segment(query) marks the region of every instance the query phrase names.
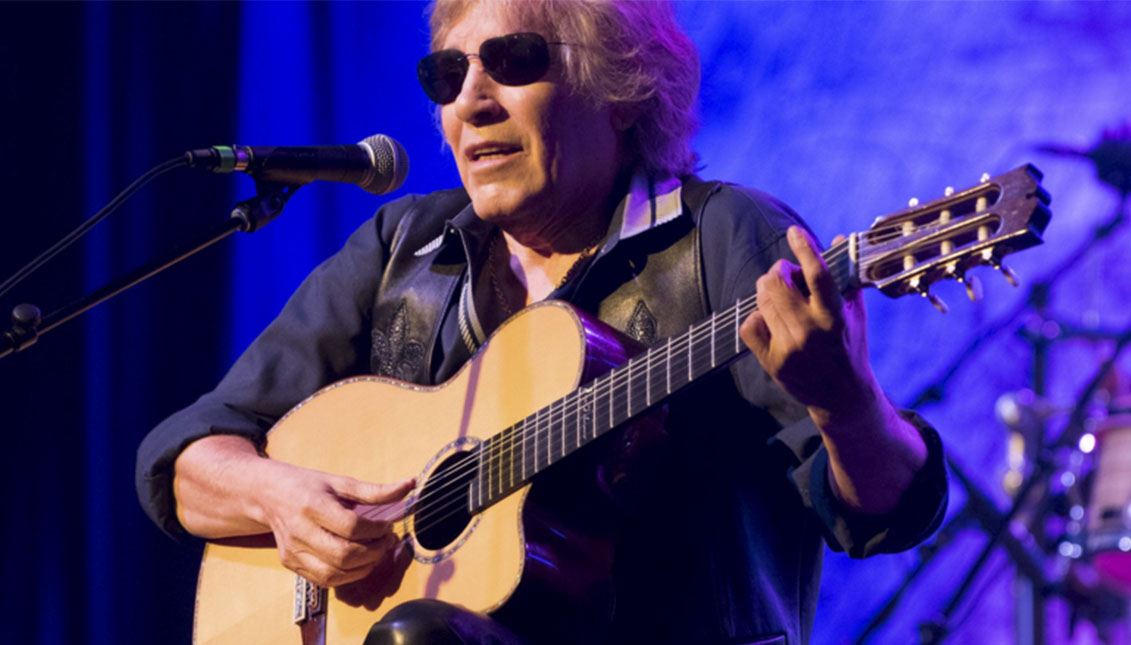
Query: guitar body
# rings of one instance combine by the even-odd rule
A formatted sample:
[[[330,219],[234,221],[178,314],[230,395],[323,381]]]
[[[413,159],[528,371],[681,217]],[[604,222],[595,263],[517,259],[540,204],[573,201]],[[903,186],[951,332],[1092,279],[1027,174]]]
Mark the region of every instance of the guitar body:
[[[607,327],[556,301],[526,309],[502,325],[487,345],[452,379],[441,386],[425,387],[379,377],[355,377],[324,388],[284,416],[268,435],[266,451],[274,459],[372,482],[389,483],[417,477],[416,495],[455,463],[464,449],[533,413],[576,388],[586,378],[624,360],[623,348]],[[570,613],[560,603],[572,598],[582,619],[601,616],[610,609],[612,544],[606,524],[596,519],[572,527],[561,523],[575,517],[591,517],[593,509],[539,504],[538,499],[578,499],[551,491],[539,481],[523,487],[465,521],[422,536],[423,515],[397,522],[397,534],[408,539],[394,571],[381,571],[366,579],[328,592],[325,628],[327,645],[359,645],[374,622],[395,606],[412,599],[433,598],[481,612],[529,611],[552,602],[555,614]],[[208,544],[200,569],[194,621],[194,642],[202,644],[304,643],[293,617],[296,600],[296,574],[282,567],[270,535]]]

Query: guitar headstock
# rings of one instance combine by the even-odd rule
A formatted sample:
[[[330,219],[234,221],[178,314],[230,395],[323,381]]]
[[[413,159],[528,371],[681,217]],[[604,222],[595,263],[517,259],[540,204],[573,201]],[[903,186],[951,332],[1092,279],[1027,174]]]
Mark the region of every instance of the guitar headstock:
[[[847,271],[840,272],[852,286],[873,286],[891,297],[920,293],[945,312],[945,305],[929,292],[929,287],[940,280],[953,279],[964,283],[971,298],[976,300],[979,290],[975,277],[965,275],[974,266],[987,265],[999,270],[1016,286],[1016,277],[1001,262],[1006,255],[1043,243],[1041,236],[1051,217],[1049,194],[1039,185],[1042,175],[1036,167],[1027,164],[992,179],[984,175],[982,183],[958,192],[948,189],[945,196],[925,204],[912,203],[908,208],[876,219],[868,230],[853,234],[847,241]]]

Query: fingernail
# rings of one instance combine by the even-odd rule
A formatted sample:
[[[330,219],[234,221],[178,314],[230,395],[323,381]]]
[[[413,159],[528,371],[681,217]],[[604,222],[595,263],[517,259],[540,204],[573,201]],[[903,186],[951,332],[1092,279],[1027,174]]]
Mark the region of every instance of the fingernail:
[[[787,229],[787,235],[791,241],[796,242],[801,241],[801,235],[799,227],[792,225]]]

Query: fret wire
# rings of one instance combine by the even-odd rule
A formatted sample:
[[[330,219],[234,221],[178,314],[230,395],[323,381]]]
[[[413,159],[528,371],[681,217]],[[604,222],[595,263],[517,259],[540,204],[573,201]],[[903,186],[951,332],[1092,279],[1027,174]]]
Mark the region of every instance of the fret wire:
[[[693,380],[692,367],[692,353],[691,355],[693,344],[692,340],[694,337],[695,325],[691,325],[690,332],[688,343],[688,380],[689,382]]]
[[[495,455],[495,476],[497,480],[497,487],[501,495],[506,488],[506,484],[505,480],[506,470],[505,462],[506,458],[506,450],[508,435],[506,430],[497,437],[497,449],[494,451]]]
[[[487,449],[483,457],[483,468],[484,484],[487,489],[487,498],[491,500],[493,494],[491,476],[491,446],[493,442],[493,438],[484,445]]]
[[[505,448],[510,439],[514,435],[504,434],[498,437],[497,445],[493,447],[493,452],[495,456],[495,478],[496,482],[495,487],[494,499],[498,499],[502,497],[507,490],[507,484],[505,480]],[[512,428],[505,432],[513,432]]]
[[[613,409],[614,405],[613,400],[613,390],[612,379],[608,378],[609,383],[608,390],[608,396],[609,426],[610,428],[615,426],[613,415]],[[613,374],[611,371],[610,376]]]
[[[529,443],[526,439],[525,432],[523,432],[521,441],[522,449],[522,471],[523,481],[527,480],[529,475],[527,473],[527,462],[528,458],[527,454],[527,450]]]
[[[506,450],[508,434],[504,434],[501,439],[497,453],[497,467],[498,487],[500,494],[507,489],[505,480],[506,470]]]
[[[559,414],[554,414],[553,408],[554,404],[550,403],[550,420],[546,422],[550,425],[549,431],[552,439],[555,427],[561,435],[561,441],[554,441],[554,445],[561,447],[561,455],[558,456],[559,459],[565,456],[565,433],[561,431],[562,429],[561,425],[558,421],[558,415],[564,413],[559,398],[558,409]],[[557,460],[552,458],[550,460],[551,464]],[[553,450],[550,450],[550,456],[553,457]],[[564,415],[561,419],[564,420]]]
[[[595,388],[589,390],[589,394],[590,400],[588,404],[594,406],[589,410],[589,415],[593,420],[593,439],[597,439],[597,390]]]
[[[651,389],[652,353],[650,350],[647,354],[647,358],[648,362],[646,367],[645,378],[646,406],[651,406]]]
[[[511,434],[510,464],[511,480],[509,485],[512,489],[523,479],[523,474],[516,471],[521,458],[519,451],[522,449],[522,443],[519,436],[515,430],[511,430]]]
[[[666,393],[671,395],[671,370],[672,356],[671,351],[672,341],[672,337],[669,337],[667,344],[667,359],[665,360],[666,372]]]
[[[629,359],[627,366],[627,392],[626,399],[627,413],[630,418],[632,415],[632,382],[633,376],[632,372],[633,368],[633,359]]]
[[[574,437],[575,445],[575,449],[579,449],[581,446],[581,437],[582,427],[581,429],[582,418],[581,409],[579,405],[574,406],[577,410],[575,416]],[[580,400],[580,397],[584,394],[578,393],[571,394],[575,400]]]
[[[739,310],[741,299],[736,299],[736,303],[734,308],[735,314],[735,328],[734,332],[735,338],[735,353],[740,352],[740,321],[742,318],[739,314]]]
[[[560,406],[559,404],[561,415],[560,425],[561,445],[561,455],[563,458],[567,454],[566,435],[565,426],[566,422],[565,399],[562,398]]]
[[[515,433],[511,432],[508,442],[509,446],[507,448],[507,471],[509,474],[507,481],[507,488],[515,488]]]
[[[546,449],[546,454],[545,467],[547,468],[554,463],[553,452],[554,441],[553,436],[553,426],[552,421],[553,415],[552,404],[544,408],[538,424],[538,431],[544,434]]]
[[[534,440],[534,466],[535,474],[541,470],[539,463],[539,449],[538,442],[539,438],[537,430],[537,420],[541,413],[541,410],[538,410],[535,415]]]
[[[711,352],[711,366],[712,368],[716,365],[715,350],[716,314],[713,311],[711,318],[710,342]]]
[[[498,450],[495,449],[495,445],[492,445],[492,452],[490,461],[491,481],[490,487],[491,497],[494,498],[496,489],[496,480],[498,469]],[[498,489],[499,493],[501,493],[501,481]]]
[[[478,454],[479,470],[480,476],[478,484],[478,505],[481,509],[484,505],[483,496],[483,478],[486,473],[483,469],[483,458],[484,454],[481,446],[477,450]]]
[[[498,474],[499,469],[498,464],[499,447],[501,443],[501,437],[497,437],[492,443],[489,462],[490,481],[489,492],[492,499],[496,498],[501,492],[501,485]]]
[[[554,403],[542,408],[546,411],[542,416],[542,422],[537,430],[546,433],[546,467],[549,468],[554,462]]]
[[[546,447],[546,459],[544,467],[548,468],[553,463],[552,454],[552,436],[550,436],[550,429],[549,425],[546,429],[545,443]],[[538,419],[536,422],[537,432],[541,433],[543,424],[542,418],[543,416],[542,410],[539,410],[538,415]],[[544,411],[547,408],[543,408]]]

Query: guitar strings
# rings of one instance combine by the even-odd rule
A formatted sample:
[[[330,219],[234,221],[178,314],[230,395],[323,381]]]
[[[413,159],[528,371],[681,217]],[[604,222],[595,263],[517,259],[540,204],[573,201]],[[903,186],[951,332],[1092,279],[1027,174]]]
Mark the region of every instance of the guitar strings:
[[[607,395],[610,413],[615,414],[613,396],[627,383],[630,391],[625,393],[626,421],[636,415],[632,413],[631,380],[638,376],[636,366],[644,362],[646,400],[651,397],[646,385],[657,359],[670,362],[673,351],[688,349],[691,373],[697,372],[695,346],[717,334],[711,333],[721,321],[727,329],[736,316],[744,317],[757,308],[756,294],[720,313],[716,311],[710,319],[697,323],[659,351],[658,347],[593,381],[584,391],[591,395],[592,412],[598,413],[597,396]],[[560,424],[563,447],[560,455],[565,456],[565,422],[572,416],[580,424],[579,392],[574,392],[538,411],[532,423],[529,416],[491,438],[497,439],[507,432],[512,433],[504,440],[491,441],[486,454],[488,487],[492,485],[492,462],[498,462],[505,451],[514,454],[516,447],[522,446],[524,472],[530,461],[526,449],[528,442],[534,441],[535,470],[537,471],[537,449],[540,437],[545,435],[547,446],[547,463],[554,461],[551,442],[555,426]],[[462,500],[451,500],[452,496],[470,492],[470,487],[450,485],[455,477],[464,477],[480,467],[480,460],[469,460],[467,464],[442,473],[432,480],[433,487],[446,492],[436,492],[420,501],[411,512],[418,526],[442,520],[463,509],[456,509],[437,519],[435,514],[451,508],[451,504]],[[847,242],[841,241],[823,254],[827,263],[833,263],[847,253]],[[511,480],[504,486],[502,472],[498,477],[500,491],[515,487],[512,462]],[[846,269],[838,263],[829,270],[843,279]],[[575,434],[575,449],[581,446],[581,437]],[[593,438],[609,429],[594,431]],[[637,413],[651,406],[646,402]],[[668,354],[667,358],[659,358],[662,353]],[[742,346],[734,356],[742,353]],[[543,410],[547,418],[542,422]],[[533,432],[527,428],[533,423]]]
[[[436,493],[430,499],[431,504],[422,504],[414,512],[417,530],[424,530],[459,513],[467,513],[469,509],[465,508],[463,494],[470,491],[461,487],[450,487],[444,494]],[[548,407],[547,419],[543,422],[535,422],[533,434],[535,438],[539,435],[552,433],[554,424],[562,423],[565,433],[564,422],[568,417],[566,409],[570,402],[565,397],[561,401],[560,410],[561,414],[560,419],[555,417],[552,404]],[[606,379],[605,388],[598,385],[593,388],[595,394],[609,393],[611,389],[617,387],[616,379]],[[742,304],[747,311],[753,311],[755,303],[751,299]],[[704,340],[703,336],[694,339],[689,334],[688,342],[699,343]],[[651,368],[649,364],[653,357],[649,356],[644,359],[646,369]],[[526,433],[518,440],[524,443],[530,437],[530,433]],[[624,373],[628,372],[627,366],[619,368]],[[703,324],[698,326],[702,332],[707,326]],[[743,346],[739,353],[746,351]],[[529,459],[524,459],[525,463],[529,464]],[[724,314],[723,319],[730,317]],[[452,499],[456,494],[460,497]],[[500,493],[505,488],[501,486]],[[597,392],[598,388],[604,392]],[[711,368],[707,367],[704,372]],[[680,347],[681,351],[684,343]],[[445,484],[450,483],[450,479]]]
[[[418,530],[425,529],[466,510],[462,496],[465,491],[458,488],[453,491],[450,487],[446,494],[433,496],[430,504],[423,504],[415,513]],[[548,419],[534,423],[534,432],[523,434],[517,441],[525,443],[532,438],[536,441],[538,437],[553,432],[553,426],[559,422],[551,410]],[[624,383],[624,378],[602,378],[606,383],[594,385],[592,389],[594,395],[612,394],[612,390]],[[560,421],[564,421],[568,417],[565,409],[568,404],[564,397],[560,406],[562,414]],[[698,343],[704,340],[703,336],[692,338],[693,333],[687,333],[688,341]],[[627,371],[627,365],[619,368],[622,377]],[[698,331],[703,331],[708,325],[701,324]],[[681,351],[688,343],[681,343],[678,347]],[[742,304],[752,305],[753,298]],[[653,357],[647,357],[644,361],[651,361]],[[452,495],[458,495],[458,499],[452,499]],[[750,306],[747,310],[752,311],[754,307]],[[524,459],[525,463],[529,464],[529,459]]]
[[[499,433],[487,448],[487,460],[496,460],[506,452],[513,453],[517,443],[526,443],[532,439],[537,443],[540,433],[536,430],[533,436],[528,432],[518,433],[519,429],[525,430],[523,426],[527,425],[527,419]],[[621,386],[623,381],[632,379],[641,361],[645,363],[643,368],[647,375],[651,373],[659,352],[649,350],[643,358],[635,357],[612,373],[613,379],[602,388],[602,383],[595,380],[594,385],[584,388],[588,391],[602,390],[607,394],[611,388]],[[699,343],[702,339],[698,332],[707,332],[707,326],[713,323],[716,327],[721,319],[727,328],[733,320],[732,309],[721,313],[717,312],[713,314],[712,319],[693,326],[688,332],[680,336],[672,345],[653,349],[661,349],[671,355],[673,349],[682,350],[692,343]],[[547,423],[554,424],[559,422],[557,417],[559,413],[563,422],[572,414],[577,419],[579,410],[567,396],[540,411],[534,416],[540,416],[544,410],[548,417]],[[845,242],[835,244],[828,254],[829,262],[847,253]],[[748,305],[751,312],[757,304],[752,300],[746,303],[738,303]],[[547,452],[552,457],[551,447],[547,445]],[[510,432],[510,436],[500,439],[506,432]],[[535,427],[539,427],[538,419],[534,419]],[[841,269],[839,277],[843,278],[844,271]],[[834,272],[838,270],[838,265],[834,265]],[[749,312],[739,312],[742,316]],[[529,465],[525,460],[523,465]],[[553,408],[557,403],[558,409]],[[628,404],[633,403],[630,398]]]
[[[725,328],[729,328],[736,314],[743,318],[757,307],[755,295],[744,301],[740,299],[735,307],[714,314],[711,318],[693,326],[670,345],[650,350],[642,357],[636,357],[607,375],[594,380],[585,390],[592,395],[592,405],[596,414],[598,395],[608,399],[610,412],[615,414],[613,397],[625,384],[629,384],[629,392],[625,394],[627,419],[637,415],[632,412],[631,380],[639,377],[637,366],[642,363],[646,375],[645,386],[656,360],[671,362],[671,353],[688,349],[692,372],[704,372],[704,366],[694,366],[695,360],[706,361],[705,357],[695,355],[695,346],[711,340],[712,331],[721,321]],[[526,450],[528,442],[534,441],[535,468],[537,472],[537,450],[540,437],[545,437],[547,444],[547,462],[554,462],[550,436],[560,424],[563,448],[559,453],[564,456],[567,430],[564,423],[572,416],[579,424],[581,408],[577,406],[580,390],[556,401],[536,413],[532,422],[530,416],[492,437],[496,439],[508,432],[512,433],[503,441],[492,441],[486,453],[487,470],[487,484],[492,487],[494,467],[505,452],[514,453],[517,446],[523,447],[523,467],[531,465]],[[454,495],[462,495],[467,487],[449,485],[454,478],[469,475],[471,470],[479,468],[479,462],[471,460],[465,465],[442,473],[432,480],[433,487],[447,492],[435,492],[415,506],[412,514],[416,516],[418,525],[442,520],[463,509],[447,513],[442,518],[435,518],[436,513],[451,508],[450,502],[461,501],[449,499]],[[500,491],[515,486],[512,460],[510,464],[512,471],[510,481],[504,485],[502,472],[498,477]],[[827,252],[829,261],[843,253],[843,241]],[[647,403],[651,393],[645,389],[646,403],[638,409],[637,414],[651,405]],[[575,449],[581,446],[581,436],[575,434]],[[838,265],[831,270],[843,275],[844,269]],[[741,345],[738,353],[724,358],[724,362],[743,352]],[[665,353],[669,354],[666,359],[659,356]],[[533,433],[527,428],[533,423]],[[594,431],[593,439],[600,433]]]
[[[571,393],[535,414],[532,423],[529,417],[496,435],[487,450],[487,485],[492,486],[496,477],[491,476],[504,452],[514,453],[517,446],[523,447],[523,466],[531,465],[524,445],[533,440],[535,444],[535,467],[537,471],[537,449],[540,438],[545,434],[547,443],[547,462],[554,461],[550,435],[556,426],[562,426],[561,434],[564,445],[566,429],[564,425],[571,415],[579,422],[578,393]],[[707,360],[694,354],[694,345],[700,345],[705,339],[709,340],[708,328],[713,323],[710,319],[694,325],[669,348],[665,346],[663,351],[650,351],[643,357],[637,357],[608,375],[613,378],[595,379],[592,385],[585,389],[590,394],[595,409],[597,396],[610,399],[610,409],[616,403],[611,400],[616,391],[628,382],[631,392],[631,379],[638,378],[636,366],[643,362],[646,375],[645,388],[656,359],[669,361],[674,349],[681,352],[691,344],[691,361]],[[435,513],[426,512],[439,506],[441,510],[448,507],[444,499],[463,492],[462,486],[445,493],[434,493],[419,504],[415,512],[421,522],[434,517]],[[720,319],[725,327],[729,327],[735,313],[743,317],[756,308],[756,298],[750,298],[745,302],[741,301],[734,307],[712,316],[716,328]],[[434,486],[442,489],[447,486],[452,478],[466,475],[471,469],[480,467],[477,461],[469,461],[466,466],[443,473],[433,479]],[[514,487],[514,472],[505,486],[501,471],[498,477],[500,491]],[[627,419],[635,416],[631,409],[632,399],[626,392]],[[845,269],[835,264],[832,272],[843,274]],[[581,446],[580,435],[575,435],[575,449]],[[833,248],[829,252],[830,260],[841,249]],[[703,365],[696,368],[693,363],[692,371],[703,371]],[[507,432],[512,433],[503,441],[497,441]],[[659,356],[665,352],[669,355],[666,359]],[[526,427],[533,423],[533,433]],[[564,447],[560,453],[563,457],[567,451]],[[646,402],[651,394],[646,390]],[[650,406],[647,402],[639,410]],[[546,419],[541,420],[544,411]]]
[[[570,394],[494,436],[498,437],[507,432],[512,432],[509,442],[490,445],[485,453],[481,447],[479,452],[485,455],[488,482],[480,482],[491,487],[496,479],[500,482],[500,491],[508,486],[503,485],[502,476],[493,476],[497,470],[495,466],[503,452],[509,450],[513,453],[516,446],[522,446],[524,453],[523,463],[529,467],[531,461],[525,448],[533,441],[535,449],[532,454],[537,454],[538,445],[544,437],[548,444],[555,427],[563,424],[571,413],[576,416],[580,409],[577,405],[578,396]],[[468,475],[470,470],[478,467],[478,461],[469,461],[465,466],[454,468],[433,478],[433,484],[438,490],[413,508],[417,525],[426,527],[463,510],[463,495],[467,489],[463,486],[453,487],[449,485],[454,478]],[[592,381],[588,387],[594,399],[611,397],[628,377],[628,363],[617,370],[617,374],[610,373]],[[706,329],[707,324],[693,326],[677,343],[673,341],[672,350],[682,351],[690,343],[696,343],[704,339],[696,333]],[[657,353],[646,357],[646,370],[658,357]],[[440,517],[435,515],[445,511],[451,511]],[[514,486],[513,476],[507,485]],[[459,507],[451,510],[457,502]],[[451,499],[458,494],[459,499]]]
[[[649,350],[644,356],[631,359],[624,365],[594,380],[584,390],[590,397],[594,415],[598,413],[597,395],[607,395],[609,414],[615,416],[615,393],[627,383],[629,390],[625,393],[626,419],[612,426],[620,425],[635,416],[632,412],[631,384],[635,366],[643,361],[646,378],[646,404],[636,414],[648,407],[647,380],[650,376],[655,359],[670,362],[674,350],[688,349],[690,370],[697,379],[695,361],[702,358],[695,356],[694,350],[705,338],[698,333],[711,325],[712,333],[721,318],[727,328],[734,315],[745,316],[757,308],[756,296],[738,302],[735,307],[724,311],[721,316],[716,311],[709,320],[696,324],[664,347],[664,352]],[[547,446],[547,465],[554,460],[551,443],[554,426],[560,424],[563,447],[560,454],[565,457],[565,423],[571,415],[580,424],[580,391],[575,391],[535,413],[533,421],[528,417],[488,439],[486,477],[489,488],[492,483],[492,466],[507,451],[513,456],[516,448],[521,445],[523,473],[529,464],[526,449],[528,443],[533,439],[534,449],[535,473],[538,469],[537,450],[540,436],[545,435]],[[479,469],[481,461],[469,460],[465,466],[441,474],[432,481],[440,488],[449,487],[448,493],[435,494],[422,501],[412,513],[421,524],[426,520],[439,521],[451,516],[452,511],[437,519],[435,514],[451,507],[446,501],[453,495],[462,495],[465,491],[463,486],[450,487],[451,479],[469,474],[471,470]],[[871,239],[865,242],[873,245],[909,235],[940,223],[942,218],[936,218],[907,232],[901,224],[872,229],[868,232]],[[846,271],[838,261],[849,252],[847,242],[841,241],[822,254],[827,264],[837,263],[829,270],[842,280]],[[513,473],[514,464],[511,460],[511,479],[505,487],[501,471],[498,477],[500,491],[515,488]],[[879,260],[865,259],[859,262],[862,268],[870,266]],[[575,449],[581,446],[581,437],[575,434]],[[609,429],[595,430],[590,440]],[[728,361],[743,352],[741,346],[739,351],[723,360]],[[667,352],[667,359],[660,359],[659,354]],[[511,433],[505,440],[501,438],[506,431]],[[706,339],[712,341],[715,334],[711,333]],[[548,418],[542,421],[543,410]],[[483,446],[476,450],[483,455]],[[528,428],[533,423],[532,433]],[[480,477],[480,487],[484,483]]]
[[[530,464],[526,448],[534,441],[534,468],[538,471],[538,442],[544,435],[547,445],[547,465],[553,461],[552,435],[555,425],[560,425],[563,447],[559,454],[567,455],[565,422],[572,416],[579,426],[583,408],[592,406],[593,436],[584,438],[586,443],[610,429],[596,430],[596,417],[599,412],[598,397],[606,398],[610,415],[615,416],[615,394],[627,384],[629,389],[625,394],[626,417],[625,422],[649,407],[650,394],[647,383],[657,361],[664,361],[670,374],[673,353],[688,352],[689,370],[697,377],[695,348],[705,340],[713,342],[714,330],[720,322],[728,329],[736,316],[744,318],[757,308],[756,294],[719,313],[715,312],[710,319],[694,325],[667,344],[646,351],[643,357],[634,357],[625,364],[594,380],[583,389],[590,397],[590,403],[580,404],[581,389],[569,394],[535,413],[533,422],[527,417],[487,440],[486,467],[486,483],[490,489],[492,482],[492,465],[506,453],[514,454],[521,447],[523,473]],[[418,528],[427,522],[438,522],[462,510],[450,511],[437,519],[436,514],[463,500],[451,498],[470,492],[470,486],[452,486],[452,481],[458,481],[480,468],[482,460],[469,459],[467,463],[438,475],[429,483],[438,491],[421,500],[407,514],[414,515]],[[822,254],[831,271],[843,279],[845,271],[839,262],[849,251],[847,241],[842,240]],[[632,408],[631,383],[641,362],[645,373],[645,404],[633,415]],[[868,230],[871,245],[908,235],[901,224]],[[502,472],[498,476],[500,491],[515,487],[512,458],[510,481],[504,486]],[[942,221],[939,217],[917,227],[919,232]],[[581,436],[575,433],[575,450],[582,445]],[[738,352],[725,358],[724,363],[744,352],[741,345]],[[387,517],[377,513],[379,519],[390,519],[397,514]],[[866,266],[872,263],[866,260],[860,264]],[[483,454],[483,445],[475,451]],[[543,410],[547,418],[542,422]]]

